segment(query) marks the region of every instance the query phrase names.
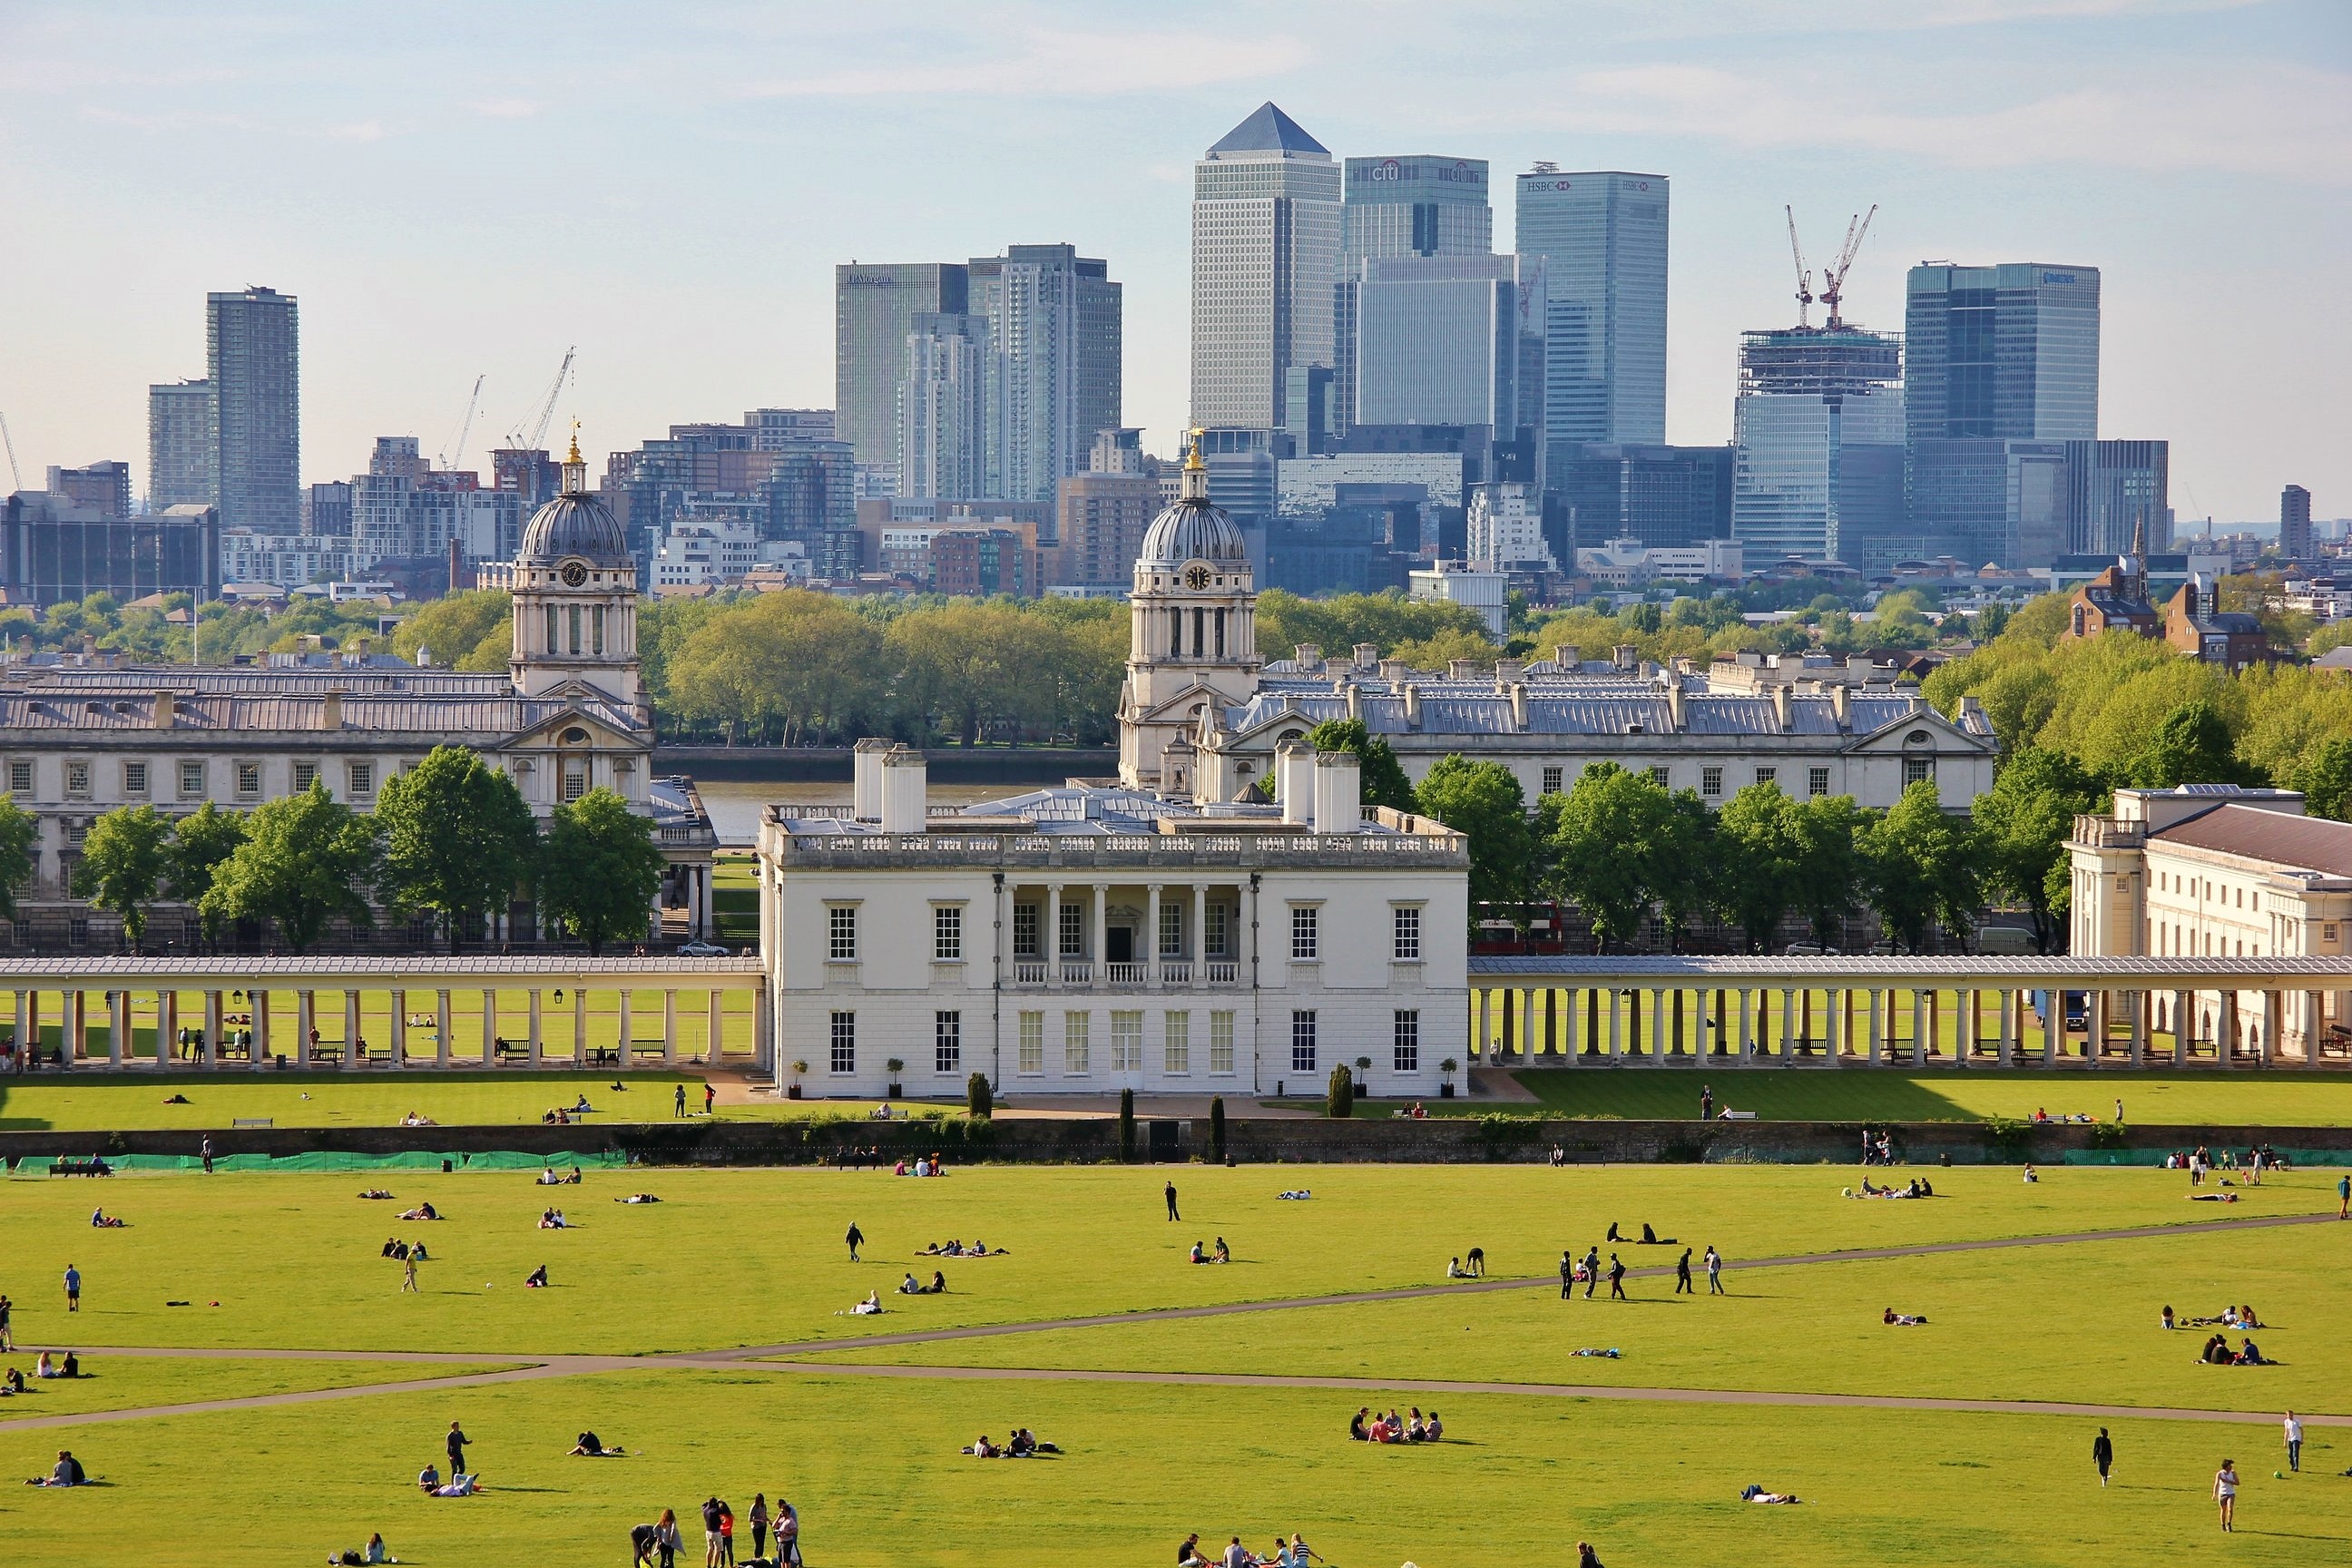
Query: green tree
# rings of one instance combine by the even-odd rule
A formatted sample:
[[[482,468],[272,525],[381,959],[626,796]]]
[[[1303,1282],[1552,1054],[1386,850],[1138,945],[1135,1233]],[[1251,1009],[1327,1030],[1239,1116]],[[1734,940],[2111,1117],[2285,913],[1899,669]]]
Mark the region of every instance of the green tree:
[[[17,895],[34,878],[40,829],[38,817],[21,809],[13,799],[0,795],[0,918],[14,920],[17,914]]]
[[[967,747],[986,733],[1008,730],[1014,734],[1048,730],[1055,713],[1055,683],[1050,677],[1065,643],[1053,624],[1040,616],[1025,615],[1008,603],[961,600],[908,613],[891,624],[884,641],[897,671],[899,701],[924,730],[951,734]]]
[[[1389,650],[1389,656],[1402,660],[1415,669],[1444,670],[1454,659],[1465,659],[1490,665],[1500,652],[1481,630],[1453,626],[1438,630],[1428,637],[1400,642]]]
[[[167,885],[172,897],[197,910],[206,943],[217,943],[221,916],[216,906],[207,907],[206,900],[219,867],[229,858],[246,837],[246,820],[239,813],[221,811],[212,801],[206,801],[193,814],[175,823],[168,853]]]
[[[214,921],[274,920],[284,941],[297,952],[307,950],[339,916],[359,930],[373,924],[369,895],[379,862],[374,824],[333,799],[322,784],[314,783],[310,789],[262,804],[246,820],[244,839],[217,868],[198,908]]]
[[[504,673],[509,668],[512,650],[511,596],[499,590],[468,590],[446,595],[426,603],[404,618],[392,635],[392,651],[403,658],[415,659],[420,650],[429,651],[435,666],[474,673]]]
[[[2074,759],[2063,752],[2031,746],[2015,752],[2000,766],[1992,789],[1975,802],[1972,808],[1986,889],[2026,907],[2032,917],[2038,951],[2050,952],[2058,936],[2058,924],[2048,896],[2050,870],[2066,860],[2065,844],[2072,834],[2074,816],[2098,809],[2098,784]]]
[[[1742,787],[1722,809],[1717,822],[1721,905],[1729,919],[1740,926],[1751,952],[1769,951],[1782,920],[1797,896],[1806,844],[1801,809],[1774,782],[1761,782]]]
[[[1845,921],[1861,901],[1865,888],[1861,838],[1867,820],[1850,795],[1811,797],[1798,807],[1795,818],[1798,849],[1791,886],[1792,903],[1805,914],[1816,942],[1827,946],[1836,943]]]
[[[1411,812],[1416,808],[1416,795],[1390,743],[1382,737],[1371,735],[1361,720],[1329,720],[1318,724],[1307,736],[1307,743],[1319,752],[1347,752],[1359,758],[1361,782],[1361,799],[1367,805]]]
[[[1457,754],[1439,759],[1415,794],[1420,812],[1466,836],[1470,860],[1468,889],[1474,929],[1481,904],[1515,905],[1526,899],[1531,840],[1521,786],[1507,766],[1492,762],[1472,763]]]
[[[126,944],[135,952],[143,942],[148,906],[156,900],[168,869],[172,822],[151,805],[121,807],[100,816],[89,828],[75,880],[77,893],[121,918]]]
[[[1860,839],[1872,900],[1895,940],[1914,953],[1926,950],[1930,926],[1940,918],[1948,929],[1965,930],[1978,904],[1978,870],[1969,823],[1943,812],[1935,784],[1924,781],[1909,785],[1896,804],[1866,826]]]
[[[1553,887],[1586,911],[1600,946],[1633,942],[1651,905],[1661,900],[1669,883],[1683,874],[1673,798],[1645,773],[1633,773],[1611,762],[1588,765],[1565,795],[1545,796],[1539,804],[1539,818]]]
[[[464,746],[437,745],[415,768],[384,780],[375,816],[384,841],[380,894],[389,907],[401,911],[425,910],[441,918],[452,953],[459,950],[467,917],[509,904],[532,871],[538,837],[536,820],[509,776]]]
[[[2135,784],[2143,788],[2169,788],[2187,784],[2255,782],[2236,759],[2229,726],[2217,704],[2203,698],[2176,707],[2132,760],[2131,772]]]
[[[609,942],[640,936],[646,931],[665,862],[655,842],[653,822],[632,812],[624,798],[606,788],[587,791],[577,802],[556,805],[542,842],[541,865],[537,883],[541,913],[557,918],[595,954]]]
[[[826,595],[794,590],[758,595],[703,621],[666,660],[672,704],[685,718],[715,723],[739,738],[757,733],[791,745],[858,731],[887,700],[887,674],[881,631],[871,618]]]
[[[2294,776],[2294,786],[2306,796],[2306,810],[2314,815],[2340,821],[2352,821],[2352,737],[2339,736],[2322,744]]]
[[[1327,1085],[1326,1116],[1335,1119],[1349,1119],[1354,1116],[1355,1098],[1352,1069],[1345,1065],[1338,1065],[1331,1069]]]

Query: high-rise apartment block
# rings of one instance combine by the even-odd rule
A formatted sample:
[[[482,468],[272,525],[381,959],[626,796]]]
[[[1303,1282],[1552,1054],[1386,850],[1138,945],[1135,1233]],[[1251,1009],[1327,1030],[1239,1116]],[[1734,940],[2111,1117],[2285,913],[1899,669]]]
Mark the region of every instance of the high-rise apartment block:
[[[834,437],[849,443],[858,465],[887,468],[895,462],[898,434],[898,390],[907,354],[906,338],[918,314],[960,314],[966,311],[968,279],[962,265],[948,263],[870,264],[854,262],[835,267],[835,394]]]
[[[1161,508],[1160,481],[1154,463],[1141,451],[1139,429],[1124,427],[1100,431],[1090,449],[1088,470],[1061,480],[1056,505],[1056,548],[1049,580],[1063,584],[1123,584],[1130,578],[1144,534]]]
[[[1584,444],[1555,454],[1547,472],[1547,487],[1558,497],[1570,549],[1595,547],[1609,540],[1633,538],[1650,549],[1685,549],[1731,537],[1736,447],[1620,444]]]
[[[72,468],[51,464],[47,468],[46,489],[69,505],[97,517],[113,519],[129,517],[131,510],[130,464],[118,460],[107,460]]]
[[[1195,426],[1250,429],[1284,427],[1291,368],[1333,365],[1342,205],[1342,172],[1329,152],[1269,101],[1213,145],[1195,166],[1192,266],[1192,421]]]
[[[922,313],[913,317],[905,342],[905,362],[898,394],[897,495],[909,498],[976,497],[987,494],[990,418],[989,333],[986,321],[971,314]]]
[[[179,504],[213,505],[216,479],[212,451],[212,385],[207,380],[186,380],[151,385],[149,395],[149,442],[148,507],[156,511]]]
[[[220,526],[292,535],[299,529],[301,510],[299,413],[299,328],[296,299],[257,285],[237,293],[215,292],[207,295],[207,369],[212,392],[210,434]]]
[[[2304,486],[2290,484],[2283,489],[2280,510],[2280,552],[2289,561],[2309,561],[2315,558],[2310,492]]]
[[[1735,419],[1733,531],[1751,562],[1792,556],[1858,565],[1887,555],[1885,541],[1902,528],[1904,411],[1900,342],[1893,337],[1841,324],[1748,332],[1744,336]]]
[[[1664,439],[1669,185],[1664,175],[1621,172],[1563,173],[1540,163],[1517,180],[1517,247],[1521,257],[1540,259],[1545,268],[1545,433],[1549,443],[1662,443]]]
[[[1486,161],[1427,155],[1348,158],[1344,169],[1340,271],[1337,297],[1332,431],[1341,434],[1355,423],[1357,292],[1367,259],[1414,257],[1485,256],[1491,253],[1493,221],[1488,166]]]
[[[1000,499],[1051,501],[1063,477],[1084,471],[1096,433],[1121,423],[1122,285],[1109,279],[1105,261],[1079,257],[1072,245],[1011,246],[1003,257],[973,259],[968,264],[969,313],[987,322],[986,364],[990,377],[988,495]]]

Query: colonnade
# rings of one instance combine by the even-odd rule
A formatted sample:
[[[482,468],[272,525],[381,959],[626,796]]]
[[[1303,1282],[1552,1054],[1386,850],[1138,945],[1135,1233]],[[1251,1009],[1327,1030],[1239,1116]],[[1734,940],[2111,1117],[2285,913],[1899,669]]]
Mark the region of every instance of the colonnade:
[[[1256,931],[1250,881],[1148,883],[1135,886],[1101,881],[1007,885],[1004,897],[1013,910],[1028,907],[1037,910],[1034,946],[1024,949],[1017,918],[1010,917],[1002,924],[1006,975],[1015,986],[1055,988],[1096,984],[1155,989],[1164,986],[1238,985],[1246,975],[1244,948]],[[1115,891],[1137,900],[1138,920],[1129,960],[1111,963],[1109,913]],[[1080,910],[1078,940],[1068,943],[1062,936],[1062,912],[1066,909]],[[1174,942],[1166,941],[1171,909]]]

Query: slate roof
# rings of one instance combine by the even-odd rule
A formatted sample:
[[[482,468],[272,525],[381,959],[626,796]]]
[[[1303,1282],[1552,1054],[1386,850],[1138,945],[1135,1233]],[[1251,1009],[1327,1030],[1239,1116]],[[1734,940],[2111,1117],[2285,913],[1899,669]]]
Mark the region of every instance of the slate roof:
[[[1268,100],[1207,150],[1210,155],[1267,151],[1328,154],[1328,151],[1274,103]]]
[[[1811,735],[1867,737],[1887,728],[1937,717],[1922,698],[1907,693],[1855,693],[1849,698],[1849,722],[1841,727],[1832,696],[1792,692],[1790,729],[1781,731],[1770,698],[1743,694],[1685,693],[1683,727],[1676,731],[1667,696],[1661,687],[1631,682],[1530,683],[1526,689],[1527,728],[1520,731],[1507,696],[1496,694],[1490,685],[1432,685],[1420,688],[1418,725],[1407,721],[1403,697],[1359,686],[1358,714],[1372,733],[1436,735],[1510,734],[1592,736],[1637,733],[1727,736]],[[1246,733],[1286,714],[1307,726],[1349,716],[1346,697],[1327,689],[1261,691],[1228,715],[1228,728]],[[1954,723],[1962,732],[1990,744],[1995,737],[1980,710],[1969,709]]]
[[[2276,863],[2284,868],[2336,877],[2352,877],[2352,825],[2241,805],[2224,804],[2149,834],[2149,840]]]

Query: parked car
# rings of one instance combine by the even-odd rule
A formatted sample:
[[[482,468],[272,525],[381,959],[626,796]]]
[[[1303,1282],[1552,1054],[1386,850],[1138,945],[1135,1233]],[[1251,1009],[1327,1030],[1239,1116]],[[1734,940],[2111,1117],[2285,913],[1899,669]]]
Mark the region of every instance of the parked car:
[[[693,957],[709,957],[730,956],[730,950],[720,945],[699,940],[691,940],[681,944],[677,951],[678,955]]]

